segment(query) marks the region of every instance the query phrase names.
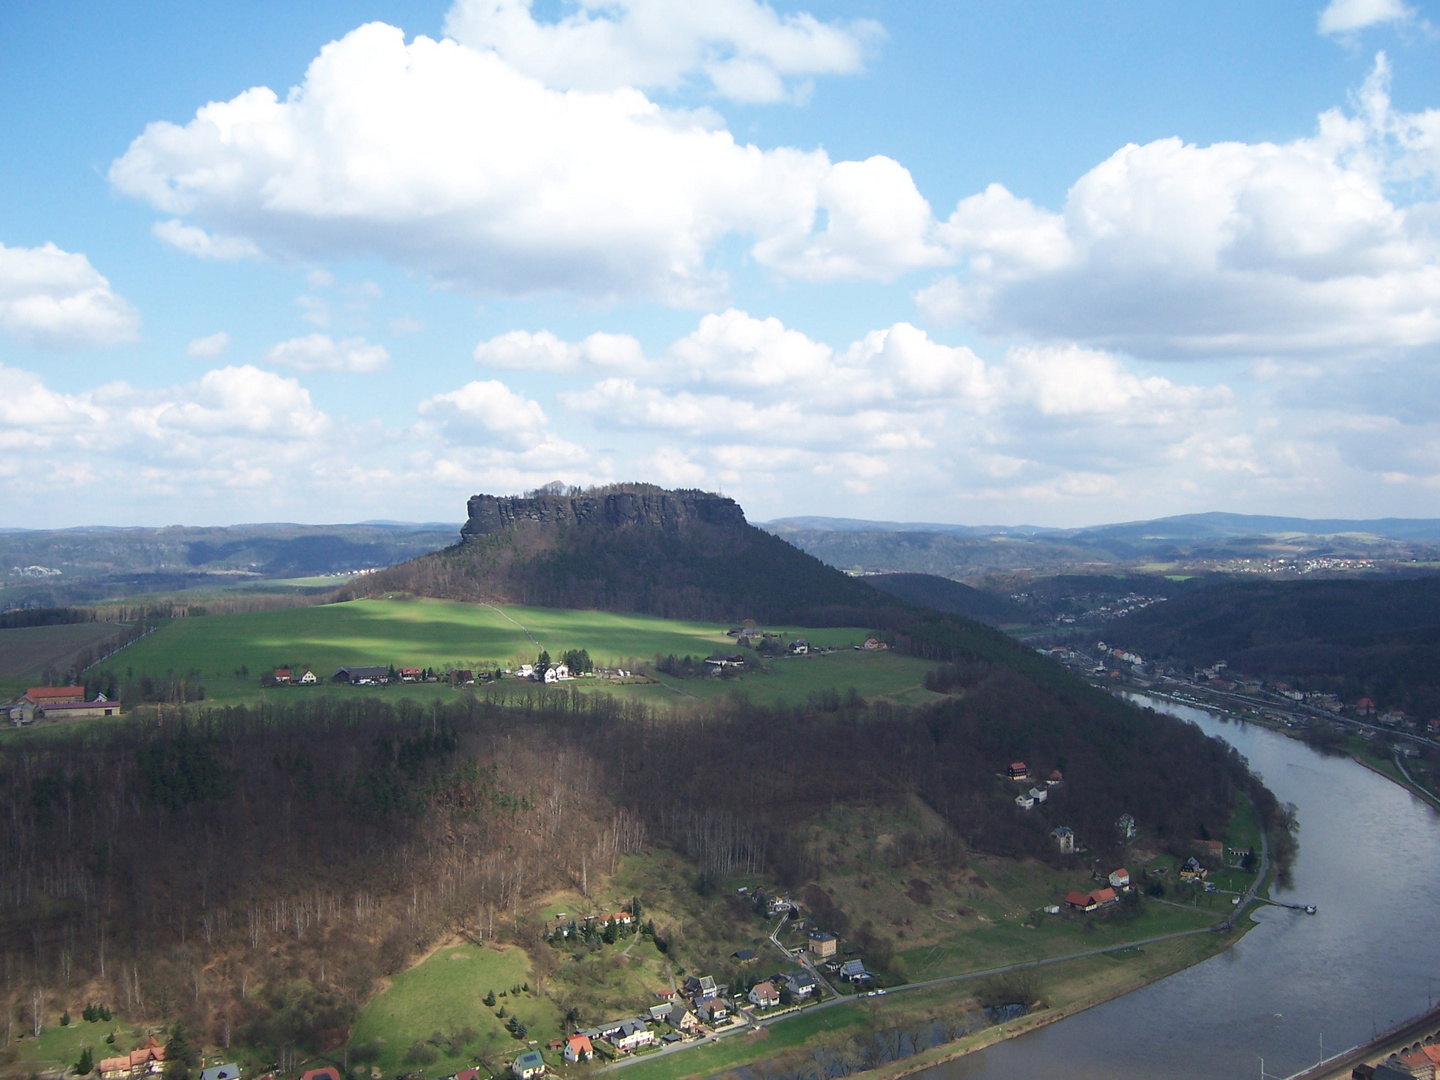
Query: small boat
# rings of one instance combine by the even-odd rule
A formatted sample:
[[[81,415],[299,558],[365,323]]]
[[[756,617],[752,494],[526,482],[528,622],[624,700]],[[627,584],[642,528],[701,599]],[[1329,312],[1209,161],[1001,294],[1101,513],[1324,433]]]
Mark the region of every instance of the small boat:
[[[1311,904],[1312,905],[1306,905],[1304,909],[1305,913],[1309,915],[1314,915],[1317,913],[1317,909],[1315,905]]]

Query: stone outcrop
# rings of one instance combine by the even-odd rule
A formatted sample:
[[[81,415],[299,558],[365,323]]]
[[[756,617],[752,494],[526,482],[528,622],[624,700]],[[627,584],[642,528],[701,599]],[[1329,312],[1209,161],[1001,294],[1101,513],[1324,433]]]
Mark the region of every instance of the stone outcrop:
[[[653,488],[638,490],[603,490],[576,495],[543,494],[530,497],[512,497],[481,494],[468,499],[468,519],[461,531],[463,539],[470,540],[532,524],[544,526],[595,526],[618,529],[633,525],[678,535],[697,523],[714,526],[745,526],[743,509],[731,498],[695,490],[671,491]]]

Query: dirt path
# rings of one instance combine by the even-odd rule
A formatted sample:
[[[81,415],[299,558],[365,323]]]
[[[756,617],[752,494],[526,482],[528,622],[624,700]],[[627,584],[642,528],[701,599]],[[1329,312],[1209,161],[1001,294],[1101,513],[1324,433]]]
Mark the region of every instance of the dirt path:
[[[541,644],[528,629],[517,621],[501,608],[494,604],[483,604],[490,608],[521,630],[536,647],[543,650],[545,648]]]

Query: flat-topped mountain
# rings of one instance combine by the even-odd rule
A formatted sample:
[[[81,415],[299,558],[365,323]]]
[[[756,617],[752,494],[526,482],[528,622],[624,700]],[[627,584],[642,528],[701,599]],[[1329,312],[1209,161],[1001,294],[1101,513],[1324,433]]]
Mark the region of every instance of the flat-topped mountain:
[[[459,544],[388,569],[347,586],[341,595],[354,596],[400,591],[438,598],[631,612],[688,619],[790,621],[813,625],[853,619],[857,611],[874,611],[894,603],[874,590],[777,537],[749,524],[733,499],[696,490],[668,490],[647,484],[624,484],[584,490],[551,487],[516,498],[482,494],[471,497]]]
[[[611,528],[637,527],[652,528],[671,533],[682,533],[697,525],[743,526],[747,523],[742,509],[731,498],[695,490],[670,491],[634,486],[575,494],[538,492],[522,498],[478,494],[467,501],[468,519],[460,534],[468,540],[529,525],[596,526]]]

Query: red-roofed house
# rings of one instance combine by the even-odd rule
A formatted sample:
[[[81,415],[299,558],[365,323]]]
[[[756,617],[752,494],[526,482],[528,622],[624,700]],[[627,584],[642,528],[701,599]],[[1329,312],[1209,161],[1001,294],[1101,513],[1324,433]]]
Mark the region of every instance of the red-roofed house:
[[[1008,775],[1013,780],[1024,781],[1029,780],[1030,776],[1028,768],[1025,762],[1021,761],[1015,761],[1009,766]]]
[[[632,921],[631,913],[624,911],[620,911],[610,915],[608,921],[613,921],[621,925],[630,925]]]
[[[67,686],[63,687],[34,687],[27,689],[24,696],[36,705],[43,708],[47,705],[74,702],[83,702],[85,698],[85,688],[81,686]]]
[[[483,1080],[479,1071],[476,1067],[457,1071],[454,1080]]]
[[[1097,905],[1091,895],[1072,890],[1065,898],[1066,905],[1074,910],[1087,911],[1093,911]]]
[[[423,676],[423,669],[412,667],[403,667],[399,669],[399,676],[402,682],[417,682],[422,680]]]
[[[326,1066],[320,1068],[309,1070],[303,1073],[302,1080],[342,1080],[339,1070],[333,1066]]]
[[[576,1034],[569,1037],[566,1042],[563,1055],[566,1061],[572,1064],[591,1060],[594,1054],[593,1045],[589,1037],[583,1034]]]
[[[132,1051],[128,1054],[101,1060],[99,1068],[103,1080],[117,1080],[159,1073],[166,1059],[166,1049],[151,1035],[144,1045]]]
[[[1097,890],[1091,894],[1092,901],[1098,906],[1102,906],[1118,902],[1119,898],[1115,889],[1108,887]]]
[[[1117,889],[1122,889],[1130,887],[1131,881],[1128,869],[1123,867],[1109,873],[1108,879],[1111,887]]]
[[[288,684],[292,682],[293,676],[291,669],[287,668],[277,668],[272,675],[276,684]]]

